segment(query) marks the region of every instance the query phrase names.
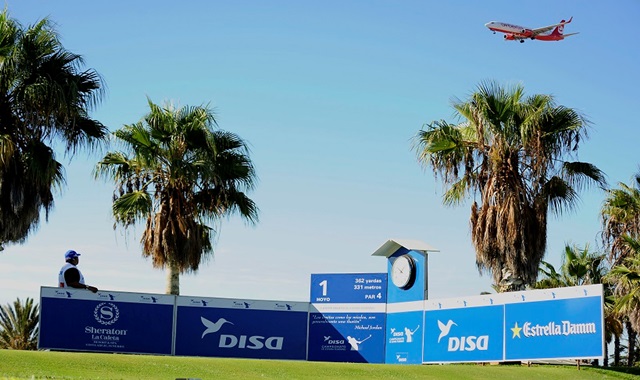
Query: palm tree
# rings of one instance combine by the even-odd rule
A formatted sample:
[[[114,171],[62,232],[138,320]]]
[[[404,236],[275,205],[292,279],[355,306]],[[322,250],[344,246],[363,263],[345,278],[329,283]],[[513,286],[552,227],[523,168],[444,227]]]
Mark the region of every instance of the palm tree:
[[[640,240],[623,234],[622,238],[626,245],[625,252],[629,253],[622,263],[613,267],[607,277],[615,287],[615,292],[617,296],[617,300],[615,310],[627,317],[628,347],[629,352],[628,361],[628,365],[632,367],[635,356],[635,350],[637,335],[637,331],[640,331]]]
[[[617,298],[613,292],[612,288],[608,284],[604,284],[604,294],[605,292],[604,305],[605,345],[604,366],[608,368],[609,364],[608,346],[613,340],[614,344],[614,365],[618,367],[620,360],[620,338],[624,332],[623,319],[619,312],[616,310]]]
[[[626,242],[624,236],[628,235],[636,238],[640,238],[640,172],[634,175],[633,186],[622,183],[618,183],[619,188],[608,190],[606,199],[601,210],[601,214],[603,229],[602,237],[604,246],[608,248],[610,253],[610,260],[615,264],[622,263],[626,257],[633,254],[629,250],[629,246]]]
[[[161,107],[148,100],[150,111],[140,122],[124,126],[113,134],[124,150],[107,153],[97,166],[96,175],[111,179],[116,183],[112,210],[116,223],[126,228],[138,222],[146,222],[141,241],[143,257],[151,257],[154,268],[168,268],[167,294],[179,294],[179,274],[197,271],[202,260],[213,254],[212,239],[216,232],[206,223],[219,221],[222,217],[238,212],[247,222],[256,223],[258,216],[257,206],[243,191],[254,189],[255,171],[249,156],[246,143],[235,134],[214,128],[216,123],[213,113],[204,106],[178,108],[168,105]]]
[[[470,220],[472,240],[476,251],[476,263],[480,272],[492,272],[494,282],[502,291],[519,290],[536,282],[539,265],[545,254],[548,212],[561,213],[575,208],[579,190],[591,184],[605,186],[604,174],[592,164],[566,160],[575,156],[580,143],[587,135],[585,118],[572,109],[557,105],[551,95],[525,96],[523,86],[503,87],[494,82],[479,84],[477,91],[466,101],[455,100],[453,104],[456,114],[463,121],[458,124],[451,124],[443,120],[433,122],[418,132],[414,144],[419,160],[425,167],[429,166],[447,187],[442,200],[448,205],[460,204],[469,194],[474,196]]]
[[[588,243],[583,249],[575,245],[565,245],[563,261],[560,272],[557,272],[553,265],[542,260],[539,270],[543,277],[532,286],[539,289],[546,288],[576,286],[591,284],[601,284],[607,270],[605,266],[605,255],[590,251]]]
[[[7,349],[32,350],[37,349],[37,341],[39,326],[39,308],[37,304],[34,307],[33,299],[27,298],[23,305],[19,298],[14,301],[13,306],[10,304],[5,305],[0,308],[0,348]]]
[[[108,131],[102,124],[88,117],[88,112],[101,98],[101,79],[94,70],[81,70],[83,62],[82,57],[64,49],[50,21],[44,19],[26,28],[10,18],[6,9],[0,13],[0,250],[5,243],[21,243],[38,227],[42,210],[46,219],[54,204],[53,190],[64,185],[64,167],[57,159],[51,145],[61,141],[66,153],[73,155],[81,148],[93,148],[105,139]]]
[[[565,246],[565,256],[564,271],[570,280],[570,286],[578,286],[590,284],[601,284],[607,269],[604,265],[605,263],[605,255],[590,251],[587,243],[583,249],[577,246]]]
[[[601,212],[603,229],[602,234],[603,245],[609,250],[609,258],[615,270],[608,279],[618,290],[619,296],[626,291],[621,289],[625,289],[628,284],[617,285],[616,281],[624,281],[623,274],[616,271],[624,271],[629,263],[627,259],[632,259],[637,256],[638,252],[635,248],[633,241],[640,239],[640,171],[633,176],[632,185],[618,183],[618,188],[608,190]],[[626,328],[629,342],[634,342],[637,334],[637,316],[628,306],[629,298],[617,297],[617,301],[627,306],[616,307],[618,311],[622,310],[626,312],[620,312],[621,317],[626,320]],[[629,358],[633,360],[634,345],[629,344],[630,353]],[[636,320],[634,328],[633,320]],[[618,358],[620,353],[616,352]]]
[[[548,289],[553,288],[566,287],[568,282],[563,273],[557,271],[553,265],[543,260],[540,265],[539,272],[544,277],[538,280],[533,286],[533,288],[538,289]],[[562,265],[561,269],[565,267]]]

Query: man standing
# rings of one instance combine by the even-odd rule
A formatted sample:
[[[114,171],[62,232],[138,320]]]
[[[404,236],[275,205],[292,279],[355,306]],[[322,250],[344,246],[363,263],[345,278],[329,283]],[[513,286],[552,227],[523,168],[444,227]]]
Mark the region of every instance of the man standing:
[[[77,266],[79,262],[79,258],[80,254],[73,250],[70,250],[65,253],[65,258],[66,264],[61,269],[59,273],[59,287],[66,288],[74,288],[87,289],[95,293],[99,290],[96,287],[85,285],[84,278]]]

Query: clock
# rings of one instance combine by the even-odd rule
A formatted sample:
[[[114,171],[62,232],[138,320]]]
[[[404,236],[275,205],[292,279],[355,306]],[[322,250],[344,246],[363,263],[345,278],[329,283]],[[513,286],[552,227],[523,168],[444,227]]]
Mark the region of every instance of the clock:
[[[394,285],[402,289],[408,289],[412,287],[415,281],[416,275],[416,265],[414,260],[409,254],[405,254],[400,256],[395,259],[392,265],[391,272],[391,278]]]

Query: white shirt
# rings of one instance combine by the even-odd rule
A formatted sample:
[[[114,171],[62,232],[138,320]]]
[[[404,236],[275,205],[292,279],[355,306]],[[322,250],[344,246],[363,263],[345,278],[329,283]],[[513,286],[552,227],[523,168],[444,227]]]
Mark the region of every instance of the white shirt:
[[[77,269],[80,276],[80,278],[79,283],[84,285],[85,284],[83,275],[80,271],[76,266],[72,264],[67,262],[61,269],[59,273],[59,287],[64,288],[65,288],[69,287],[65,279],[64,274],[68,269],[73,268]]]

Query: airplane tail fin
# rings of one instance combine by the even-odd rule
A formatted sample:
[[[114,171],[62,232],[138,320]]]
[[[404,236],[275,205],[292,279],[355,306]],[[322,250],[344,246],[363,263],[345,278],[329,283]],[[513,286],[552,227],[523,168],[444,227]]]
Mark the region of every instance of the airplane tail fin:
[[[572,18],[569,21],[561,20],[560,24],[554,28],[554,29],[550,35],[556,37],[563,37],[564,25],[565,24],[570,22]]]
[[[557,27],[552,31],[551,35],[556,37],[560,37],[563,38],[572,35],[576,34],[578,33],[574,33],[565,35],[563,34],[564,30],[564,25],[572,22],[573,17],[571,17],[568,21],[562,20],[561,21]]]

